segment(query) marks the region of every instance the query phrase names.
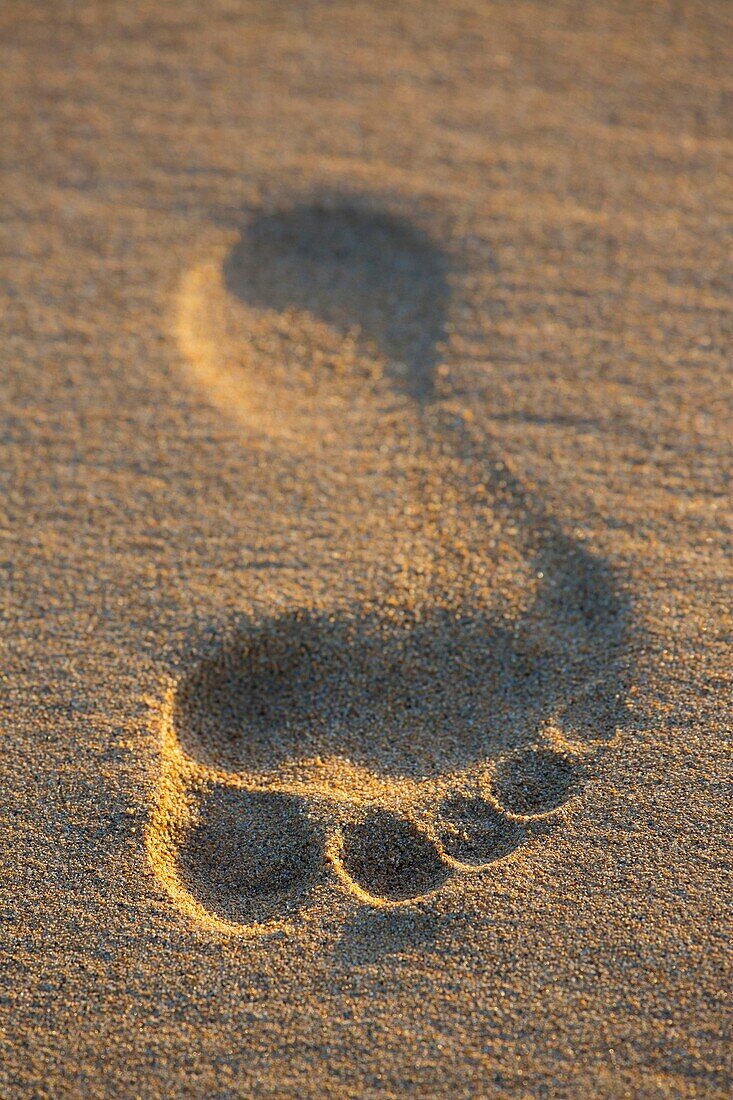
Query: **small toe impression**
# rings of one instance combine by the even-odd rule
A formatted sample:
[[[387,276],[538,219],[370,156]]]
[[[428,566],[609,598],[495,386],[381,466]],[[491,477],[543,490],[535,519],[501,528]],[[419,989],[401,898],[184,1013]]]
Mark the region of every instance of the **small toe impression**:
[[[438,888],[450,873],[433,843],[413,822],[392,812],[376,809],[359,822],[344,827],[340,859],[343,869],[352,881],[365,893],[376,899],[403,901],[424,895]]]
[[[578,790],[582,776],[582,768],[572,755],[547,748],[537,748],[510,755],[497,763],[493,784],[494,791],[500,804],[511,812],[524,815],[536,815],[545,813],[560,806]]]
[[[208,910],[218,917],[234,923],[256,923],[298,908],[318,875],[322,860],[322,840],[313,822],[308,819],[303,803],[299,798],[273,793],[250,792],[234,788],[218,787],[209,791],[203,798],[195,824],[185,838],[179,854],[179,873],[190,893]]]
[[[510,819],[489,801],[479,796],[468,796],[458,794],[445,799],[439,807],[436,829],[444,850],[449,857],[468,866],[476,867],[490,863],[507,855],[519,846],[525,838],[525,831],[521,824]]]

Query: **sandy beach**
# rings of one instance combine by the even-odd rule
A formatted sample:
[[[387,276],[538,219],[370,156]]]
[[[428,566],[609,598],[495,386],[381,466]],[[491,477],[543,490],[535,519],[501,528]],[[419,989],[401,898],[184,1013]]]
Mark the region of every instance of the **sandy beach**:
[[[4,1098],[709,1098],[731,1096],[731,635],[733,8],[726,2],[247,1],[9,3],[0,12],[2,183],[2,732],[0,823],[0,1096]]]

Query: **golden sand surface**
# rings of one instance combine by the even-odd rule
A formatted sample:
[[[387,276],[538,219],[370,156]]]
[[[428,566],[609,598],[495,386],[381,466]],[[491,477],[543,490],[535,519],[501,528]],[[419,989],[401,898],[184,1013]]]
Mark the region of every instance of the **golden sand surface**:
[[[3,588],[0,1012],[0,1097],[729,1097],[731,1084],[729,1008],[731,633],[731,285],[733,9],[728,2],[410,0],[9,3],[0,10],[2,74]]]

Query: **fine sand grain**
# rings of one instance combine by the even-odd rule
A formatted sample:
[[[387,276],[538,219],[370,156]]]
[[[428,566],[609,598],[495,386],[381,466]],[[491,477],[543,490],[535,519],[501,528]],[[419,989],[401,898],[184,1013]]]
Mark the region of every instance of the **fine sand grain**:
[[[9,3],[0,15],[3,96],[3,449],[4,629],[0,1089],[2,1097],[728,1097],[731,1087],[729,1038],[731,622],[731,281],[733,21],[728,3],[265,3],[216,0],[194,4]]]

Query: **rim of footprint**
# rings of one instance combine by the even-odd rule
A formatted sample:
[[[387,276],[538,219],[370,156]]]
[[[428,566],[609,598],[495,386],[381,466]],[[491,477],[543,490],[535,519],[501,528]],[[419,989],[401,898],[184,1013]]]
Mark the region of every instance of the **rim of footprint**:
[[[334,888],[372,906],[406,906],[432,895],[451,878],[484,872],[563,820],[581,787],[588,763],[616,735],[628,679],[628,602],[610,566],[560,527],[509,468],[441,399],[439,356],[447,299],[446,254],[407,217],[382,211],[375,201],[322,197],[251,214],[244,229],[184,275],[177,301],[176,337],[191,379],[229,413],[236,393],[229,364],[222,366],[218,317],[229,299],[245,305],[255,322],[272,326],[272,312],[292,317],[321,318],[325,334],[352,332],[355,318],[365,334],[362,366],[381,353],[383,366],[369,392],[399,388],[413,418],[408,434],[422,439],[425,464],[460,497],[480,461],[483,499],[512,531],[527,565],[527,591],[520,604],[505,609],[477,597],[465,560],[436,587],[409,601],[386,599],[383,591],[339,607],[299,608],[256,620],[242,616],[225,626],[167,690],[155,712],[162,749],[156,799],[147,831],[148,854],[158,879],[186,913],[218,931],[243,934],[279,928]],[[240,402],[242,416],[257,419],[251,386]],[[476,501],[470,501],[471,524],[487,523]]]

